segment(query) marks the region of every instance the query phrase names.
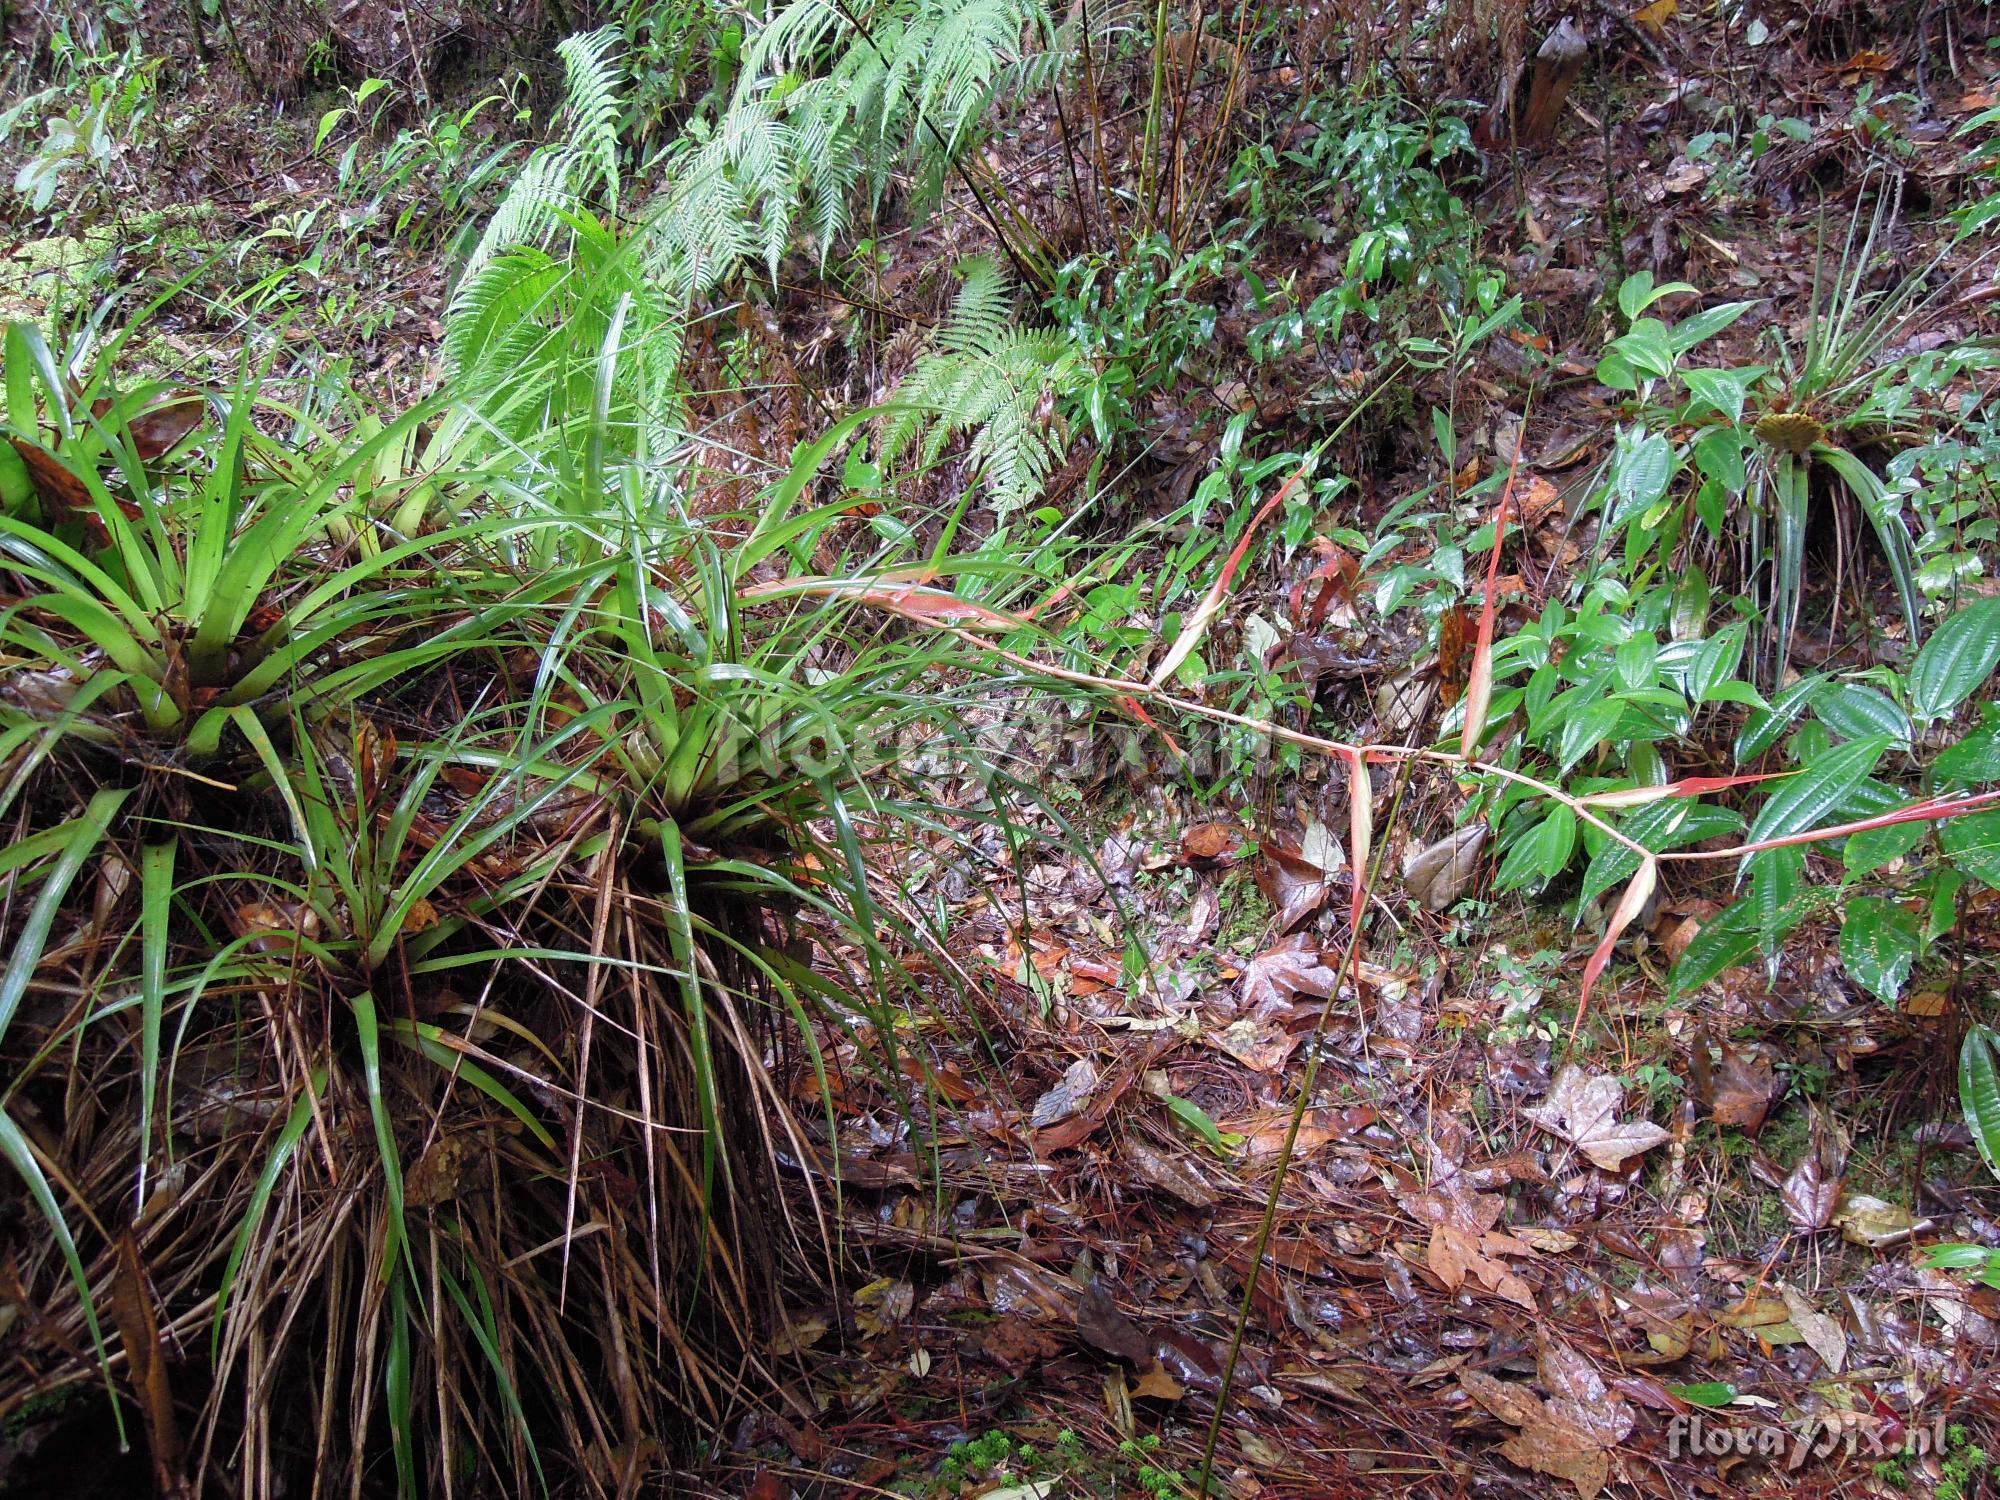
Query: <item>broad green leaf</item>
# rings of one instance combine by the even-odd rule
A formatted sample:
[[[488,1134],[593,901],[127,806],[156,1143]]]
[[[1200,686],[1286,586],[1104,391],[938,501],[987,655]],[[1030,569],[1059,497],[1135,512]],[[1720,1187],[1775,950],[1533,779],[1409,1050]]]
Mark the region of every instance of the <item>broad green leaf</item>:
[[[1932,763],[1933,774],[1943,780],[1974,782],[2000,780],[2000,705],[1989,703],[1981,707],[1982,723],[1955,744],[1940,752]]]
[[[1803,883],[1805,852],[1800,846],[1783,846],[1753,854],[1746,862],[1749,879],[1749,890],[1746,902],[1754,908],[1760,947],[1767,957],[1775,957],[1783,940],[1797,925],[1803,912],[1798,897]]]
[[[1618,646],[1614,655],[1614,668],[1621,686],[1627,689],[1636,689],[1653,686],[1659,655],[1658,642],[1649,634],[1636,634]]]
[[[1677,355],[1685,353],[1726,329],[1757,304],[1753,301],[1739,301],[1722,304],[1702,311],[1680,321],[1671,331],[1672,344]],[[1732,371],[1715,373],[1732,375],[1744,381],[1746,388],[1764,373],[1764,367],[1751,366]],[[1740,402],[1732,417],[1740,416]]]
[[[1729,626],[1701,643],[1687,676],[1686,696],[1698,704],[1713,701],[1717,690],[1736,676],[1745,648],[1747,624],[1740,622]]]
[[[1944,820],[1937,825],[1941,847],[1959,869],[1991,888],[2000,889],[2000,812],[1970,814]]]
[[[1665,495],[1672,480],[1675,464],[1672,446],[1663,434],[1654,433],[1638,436],[1621,434],[1619,451],[1614,463],[1611,481],[1613,500],[1608,521],[1615,527],[1642,513]]]
[[[1660,852],[1739,832],[1744,825],[1741,816],[1732,810],[1677,797],[1637,809],[1618,823],[1620,831],[1649,851]],[[1582,883],[1582,901],[1594,901],[1638,872],[1640,857],[1625,845],[1606,839],[1592,860]]]
[[[1802,679],[1774,695],[1768,709],[1751,714],[1738,736],[1734,749],[1735,759],[1739,765],[1755,760],[1776,744],[1793,722],[1828,687],[1828,679],[1821,674]]]
[[[1895,744],[1908,746],[1913,731],[1908,716],[1886,693],[1862,683],[1844,682],[1835,685],[1817,698],[1815,712],[1820,721],[1837,734],[1850,740],[1886,734]]]
[[[1735,428],[1713,428],[1695,442],[1693,452],[1699,471],[1705,476],[1716,481],[1729,494],[1740,494],[1747,484],[1747,471],[1744,456],[1744,438]]]
[[[2000,1033],[1985,1025],[1975,1025],[1968,1030],[1961,1051],[1959,1075],[1961,1105],[1968,1127],[1989,1170],[1996,1178],[2000,1178]]]
[[[1558,804],[1511,844],[1496,877],[1496,889],[1503,891],[1516,888],[1538,879],[1545,880],[1561,872],[1574,852],[1576,837],[1576,817],[1569,807]]]
[[[1847,904],[1843,918],[1840,943],[1843,962],[1854,980],[1886,1003],[1894,1004],[1922,951],[1923,943],[1919,918],[1893,902],[1879,897],[1858,897]]]
[[[1843,841],[1842,858],[1848,877],[1856,878],[1869,874],[1904,856],[1921,844],[1931,831],[1931,825],[1923,821],[1911,820],[1857,833]]]
[[[1733,423],[1741,420],[1749,391],[1762,371],[1752,368],[1741,370],[1711,369],[1684,370],[1680,377],[1698,402],[1724,415]]]
[[[2000,661],[2000,598],[1986,598],[1967,606],[1941,625],[1919,651],[1910,675],[1911,705],[1917,718],[1929,722],[1950,711],[1984,685]]]
[[[1669,980],[1670,999],[1677,1001],[1696,991],[1728,969],[1751,961],[1760,950],[1758,917],[1752,903],[1742,899],[1702,926],[1675,966]]]
[[[1595,751],[1617,728],[1625,712],[1625,705],[1614,699],[1598,699],[1577,712],[1564,723],[1558,744],[1558,754],[1562,769],[1566,771],[1587,755]]]
[[[1891,743],[1889,736],[1877,735],[1837,745],[1817,755],[1801,770],[1780,783],[1762,806],[1745,839],[1749,844],[1806,831],[1819,826],[1830,812],[1841,804],[1866,780]]]

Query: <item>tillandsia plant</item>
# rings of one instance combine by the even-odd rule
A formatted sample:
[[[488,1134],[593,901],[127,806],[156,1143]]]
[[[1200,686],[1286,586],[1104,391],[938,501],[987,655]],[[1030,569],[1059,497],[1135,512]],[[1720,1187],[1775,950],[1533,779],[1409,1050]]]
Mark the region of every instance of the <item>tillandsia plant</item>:
[[[1878,183],[1871,206],[1856,211],[1834,268],[1819,261],[1802,344],[1770,328],[1772,363],[1704,368],[1690,363],[1695,352],[1751,310],[1752,302],[1725,303],[1670,324],[1648,311],[1664,297],[1696,290],[1683,282],[1658,286],[1647,272],[1628,277],[1617,298],[1629,330],[1611,343],[1597,369],[1601,382],[1635,397],[1637,422],[1622,430],[1601,489],[1604,546],[1622,544],[1624,572],[1632,576],[1685,550],[1716,581],[1720,560],[1730,554],[1758,609],[1752,679],[1767,689],[1783,686],[1802,603],[1814,472],[1824,473],[1866,518],[1894,585],[1909,640],[1920,641],[1923,627],[1918,561],[1907,516],[1907,488],[1878,473],[1859,451],[1911,427],[1961,374],[2000,365],[2000,351],[1978,339],[1921,354],[1906,349],[1949,290],[1989,257],[1968,256],[1947,276],[1940,271],[1951,244],[1882,292],[1869,289],[1896,204],[1888,185]]]
[[[261,366],[219,392],[117,386],[107,359],[76,384],[31,331],[8,334],[8,500],[0,557],[9,595],[0,665],[0,801],[18,830],[1,865],[11,956],[0,978],[0,1144],[49,1230],[22,1254],[22,1275],[63,1333],[0,1384],[0,1414],[31,1392],[87,1385],[117,1338],[133,1371],[162,1368],[169,1337],[209,1375],[192,1429],[164,1386],[137,1379],[136,1420],[164,1487],[229,1467],[260,1497],[386,1452],[400,1493],[569,1486],[612,1494],[653,1462],[662,1438],[719,1422],[743,1387],[778,1381],[759,1353],[778,1261],[816,1262],[819,1230],[765,1216],[776,1151],[826,1194],[839,1173],[769,1074],[771,1059],[837,1035],[902,1098],[913,1093],[897,1039],[921,994],[905,957],[937,944],[871,850],[884,838],[979,854],[964,811],[949,816],[916,765],[992,788],[973,829],[1034,793],[969,755],[966,727],[1015,674],[951,638],[856,629],[858,600],[787,587],[783,574],[828,546],[848,507],[809,499],[819,462],[885,412],[848,417],[748,512],[689,515],[678,448],[657,461],[616,397],[626,345],[604,338],[557,429],[576,454],[560,463],[540,441],[485,445],[450,392],[401,420],[333,430],[279,399]],[[955,578],[968,595],[1014,588],[1018,563],[916,552],[903,531],[862,548],[857,568]],[[94,1079],[87,1111],[66,1106],[72,1064]],[[630,303],[607,326],[648,334]]]

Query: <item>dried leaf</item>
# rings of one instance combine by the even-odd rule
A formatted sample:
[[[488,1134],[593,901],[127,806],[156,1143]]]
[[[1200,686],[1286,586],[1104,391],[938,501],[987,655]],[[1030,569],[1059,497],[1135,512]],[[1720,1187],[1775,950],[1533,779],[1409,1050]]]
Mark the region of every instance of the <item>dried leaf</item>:
[[[1524,1111],[1531,1121],[1576,1146],[1591,1162],[1608,1171],[1619,1171],[1626,1161],[1670,1139],[1669,1132],[1649,1122],[1619,1120],[1624,1095],[1621,1083],[1607,1075],[1590,1075],[1579,1065],[1567,1064],[1557,1075],[1543,1105]]]
[[[205,402],[198,392],[182,391],[173,394],[133,415],[127,424],[139,459],[149,463],[165,455],[199,426],[206,412]]]
[[[1783,1091],[1783,1085],[1770,1065],[1752,1053],[1737,1051],[1724,1044],[1721,1049],[1721,1060],[1713,1072],[1712,1114],[1718,1123],[1754,1132],[1760,1127],[1771,1104]]]
[[[1790,1222],[1801,1230],[1816,1231],[1830,1226],[1841,1189],[1845,1155],[1820,1127],[1816,1116],[1813,1142],[1794,1167],[1778,1184],[1780,1198]]]
[[[1149,1367],[1142,1371],[1130,1387],[1130,1393],[1133,1398],[1148,1398],[1172,1401],[1177,1400],[1185,1394],[1185,1387],[1170,1374],[1156,1359]]]
[[[1154,1362],[1151,1342],[1140,1328],[1117,1308],[1100,1283],[1093,1279],[1078,1297],[1075,1322],[1078,1334],[1085,1343],[1136,1368],[1144,1368]]]
[[[1138,1175],[1152,1185],[1195,1208],[1210,1208],[1217,1200],[1214,1190],[1177,1156],[1158,1151],[1134,1134],[1126,1138],[1121,1147],[1121,1155],[1137,1169]]]
[[[1039,1130],[1055,1124],[1075,1114],[1089,1098],[1097,1085],[1098,1073],[1094,1063],[1088,1058],[1080,1058],[1070,1064],[1060,1080],[1037,1100],[1030,1117],[1030,1126]]]
[[[1482,822],[1475,822],[1432,844],[1411,858],[1406,867],[1404,877],[1406,888],[1427,910],[1438,911],[1448,907],[1470,889],[1478,868],[1479,857],[1487,836],[1487,826]]]
[[[1195,823],[1182,832],[1181,847],[1183,859],[1192,864],[1224,863],[1232,861],[1242,850],[1246,841],[1245,832],[1239,824],[1223,820]]]
[[[1468,1370],[1459,1373],[1460,1387],[1490,1413],[1519,1430],[1502,1445],[1500,1452],[1519,1466],[1572,1482],[1581,1500],[1594,1500],[1609,1480],[1609,1461],[1595,1432],[1570,1420],[1568,1400],[1560,1410],[1534,1396],[1526,1387],[1503,1382],[1480,1371]]]
[[[1303,1039],[1271,1020],[1245,1016],[1239,1018],[1210,1039],[1221,1049],[1255,1071],[1269,1073],[1279,1072]]]
[[[1832,1373],[1839,1374],[1843,1368],[1847,1352],[1847,1340],[1844,1332],[1833,1318],[1815,1308],[1812,1302],[1802,1292],[1788,1284],[1780,1285],[1781,1297],[1790,1315],[1790,1321],[1806,1342],[1825,1363]]]
[[[1586,966],[1571,1033],[1580,1027],[1594,983],[1608,962],[1619,936],[1641,912],[1652,897],[1657,882],[1657,860],[1650,855],[1645,857],[1625,889],[1607,922],[1606,931]]]
[[[188,1493],[180,1471],[182,1451],[165,1352],[155,1314],[154,1297],[131,1230],[119,1234],[111,1291],[111,1311],[126,1354],[127,1370],[146,1435],[157,1492],[164,1497],[180,1497]]]
[[[1841,1228],[1843,1237],[1851,1243],[1877,1249],[1889,1248],[1907,1241],[1916,1230],[1917,1222],[1908,1210],[1867,1194],[1849,1194],[1840,1198],[1837,1207],[1829,1212],[1828,1222]]]
[[[1289,1008],[1294,996],[1303,995],[1324,999],[1333,994],[1338,979],[1337,970],[1325,964],[1321,951],[1302,935],[1294,935],[1247,961],[1239,987],[1239,999],[1250,1016],[1261,1018]]]
[[[1257,865],[1256,882],[1277,913],[1277,931],[1287,934],[1321,909],[1332,893],[1327,870],[1308,855],[1303,845],[1276,834],[1262,839],[1262,856]]]

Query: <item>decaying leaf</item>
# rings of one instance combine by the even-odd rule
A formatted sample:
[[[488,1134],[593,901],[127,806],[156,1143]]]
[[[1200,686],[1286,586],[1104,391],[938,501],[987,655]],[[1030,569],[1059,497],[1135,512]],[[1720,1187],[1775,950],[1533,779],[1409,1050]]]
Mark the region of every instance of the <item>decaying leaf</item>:
[[[1246,831],[1239,825],[1230,821],[1215,820],[1193,824],[1184,830],[1181,839],[1181,854],[1189,864],[1202,865],[1232,862],[1246,844]]]
[[[1721,1049],[1720,1059],[1713,1069],[1713,1093],[1710,1104],[1714,1118],[1720,1124],[1755,1132],[1761,1125],[1770,1106],[1783,1091],[1783,1085],[1772,1067],[1753,1053],[1733,1049],[1725,1043]]]
[[[1286,835],[1268,834],[1261,840],[1262,856],[1255,871],[1258,887],[1276,911],[1278,932],[1287,933],[1318,912],[1331,896],[1333,875],[1344,863],[1344,855],[1339,853],[1337,842],[1329,845],[1323,828],[1313,824],[1302,839],[1295,840]]]
[[[915,1290],[911,1283],[893,1278],[881,1278],[855,1291],[852,1295],[856,1328],[865,1336],[879,1335],[905,1321],[914,1309]]]
[[[1847,1341],[1845,1333],[1833,1318],[1817,1309],[1805,1294],[1788,1283],[1780,1286],[1781,1297],[1790,1315],[1790,1320],[1806,1342],[1820,1357],[1832,1373],[1839,1374],[1843,1368],[1847,1352]]]
[[[1836,1207],[1830,1210],[1827,1223],[1840,1227],[1844,1240],[1873,1249],[1886,1249],[1907,1242],[1917,1230],[1920,1222],[1906,1209],[1867,1194],[1847,1194],[1840,1197]]]
[[[1272,1073],[1280,1071],[1303,1039],[1303,1035],[1291,1033],[1275,1021],[1243,1015],[1210,1038],[1219,1048],[1254,1071]]]
[[[1120,1311],[1100,1283],[1093,1279],[1078,1297],[1075,1317],[1077,1333],[1087,1345],[1137,1368],[1146,1368],[1154,1359],[1151,1342],[1138,1325]]]
[[[1144,1180],[1192,1207],[1205,1208],[1213,1206],[1217,1200],[1214,1190],[1177,1156],[1156,1150],[1135,1134],[1127,1137],[1120,1148],[1123,1159],[1131,1163]]]
[[[129,1230],[119,1234],[111,1292],[111,1310],[127,1360],[126,1373],[136,1395],[141,1421],[144,1427],[158,1493],[165,1497],[184,1497],[188,1491],[181,1470],[182,1448],[164,1348],[155,1315],[154,1296],[133,1235]]]
[[[1337,970],[1327,964],[1321,951],[1304,934],[1295,934],[1252,958],[1245,966],[1239,989],[1239,998],[1247,1014],[1260,1018],[1288,1008],[1295,996],[1304,995],[1322,999],[1331,995],[1337,982]]]
[[[1097,1085],[1098,1073],[1095,1064],[1088,1058],[1079,1058],[1070,1064],[1060,1080],[1037,1100],[1030,1117],[1030,1125],[1037,1130],[1046,1128],[1074,1115],[1088,1100]]]
[[[1609,1480],[1608,1449],[1630,1434],[1635,1420],[1629,1404],[1612,1393],[1587,1359],[1566,1345],[1550,1340],[1538,1357],[1538,1380],[1549,1393],[1547,1400],[1535,1396],[1526,1386],[1504,1382],[1474,1369],[1459,1373],[1461,1389],[1494,1416],[1518,1430],[1501,1447],[1502,1454],[1520,1466],[1572,1482],[1581,1500],[1593,1500]]]
[[[1403,874],[1406,888],[1427,910],[1444,910],[1471,888],[1479,866],[1479,857],[1487,836],[1487,826],[1481,822],[1475,822],[1428,846],[1410,859]]]
[[[1557,1075],[1543,1104],[1523,1111],[1530,1120],[1577,1147],[1592,1163],[1608,1171],[1620,1171],[1626,1161],[1670,1139],[1668,1131],[1647,1121],[1620,1120],[1624,1087],[1609,1075],[1592,1075],[1576,1064],[1566,1064]]]

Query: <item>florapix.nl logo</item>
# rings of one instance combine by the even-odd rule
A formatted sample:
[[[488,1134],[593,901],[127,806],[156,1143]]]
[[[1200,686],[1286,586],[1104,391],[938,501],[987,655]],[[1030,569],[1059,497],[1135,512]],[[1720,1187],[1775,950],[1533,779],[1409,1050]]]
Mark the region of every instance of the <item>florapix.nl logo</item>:
[[[1668,1458],[1759,1458],[1791,1471],[1811,1461],[1839,1457],[1881,1460],[1943,1454],[1947,1445],[1946,1420],[1941,1414],[1921,1423],[1868,1413],[1846,1412],[1806,1416],[1787,1423],[1750,1423],[1728,1420],[1712,1413],[1680,1413],[1670,1420],[1666,1434]]]

